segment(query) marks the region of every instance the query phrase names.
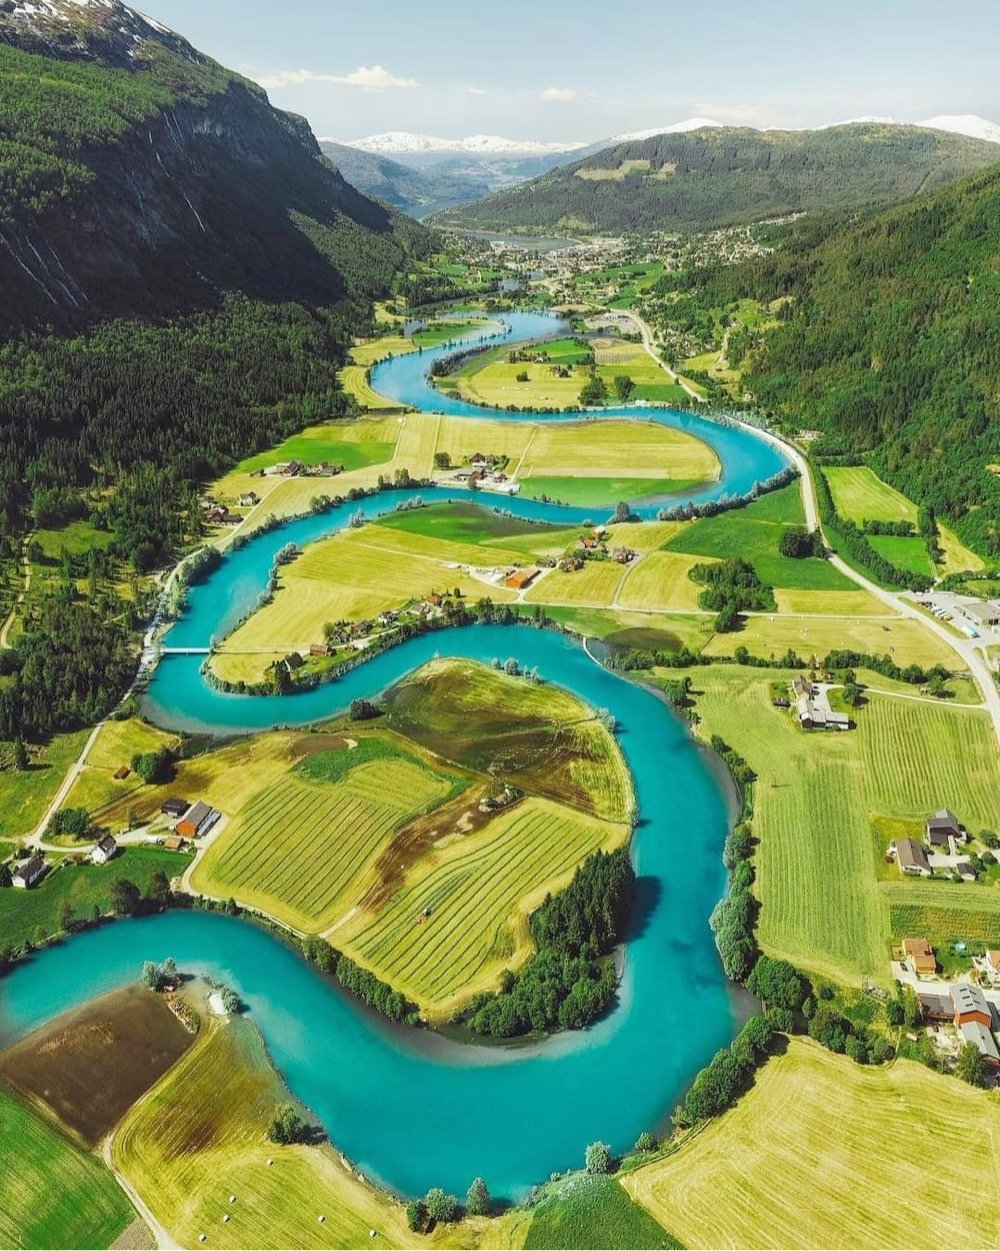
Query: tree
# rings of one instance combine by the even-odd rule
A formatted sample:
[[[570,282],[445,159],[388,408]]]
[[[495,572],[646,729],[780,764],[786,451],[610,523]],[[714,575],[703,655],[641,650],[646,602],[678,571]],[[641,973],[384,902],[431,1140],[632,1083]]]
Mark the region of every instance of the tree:
[[[851,708],[856,708],[861,705],[863,697],[862,688],[854,682],[847,682],[843,689],[843,699]]]
[[[279,1144],[286,1145],[304,1141],[308,1134],[308,1126],[292,1104],[285,1103],[281,1105],[277,1110],[268,1128],[268,1136],[271,1141]]]
[[[12,875],[8,864],[0,864],[0,888],[8,888],[12,886]]]
[[[24,742],[22,738],[18,737],[14,740],[13,749],[13,763],[15,770],[19,772],[27,770],[30,764],[28,753]]]
[[[607,397],[607,389],[603,378],[598,374],[592,373],[582,388],[580,395],[580,403],[582,407],[593,407],[603,405]]]
[[[135,916],[140,909],[141,903],[141,895],[139,889],[133,881],[122,877],[114,882],[111,889],[112,901],[115,914],[120,917]]]
[[[172,894],[169,882],[163,870],[157,869],[151,876],[147,897],[150,901],[160,908],[166,908],[172,900]]]
[[[426,1206],[422,1200],[413,1200],[407,1204],[406,1212],[409,1229],[414,1232],[423,1232],[426,1224],[428,1215]]]
[[[434,464],[436,469],[446,470],[451,467],[451,461],[450,454],[446,451],[436,451],[434,454]]]
[[[614,379],[614,388],[619,400],[623,403],[626,403],[634,390],[635,384],[629,375],[617,375]]]
[[[64,932],[68,933],[72,930],[75,920],[74,910],[69,900],[64,900],[60,906],[59,919],[59,928]]]
[[[469,1187],[466,1198],[466,1208],[469,1214],[475,1216],[488,1216],[491,1209],[491,1200],[487,1186],[483,1178],[477,1176]]]
[[[768,1008],[780,1007],[793,1011],[800,1011],[809,992],[809,984],[788,961],[761,955],[747,980],[747,989],[763,1001]]]
[[[971,1085],[981,1087],[985,1085],[987,1077],[985,1059],[977,1046],[971,1042],[964,1042],[960,1048],[956,1059],[955,1072],[957,1076]]]
[[[458,1202],[455,1197],[446,1193],[440,1188],[433,1188],[428,1191],[424,1201],[428,1213],[431,1219],[437,1222],[447,1223],[456,1219],[458,1212]]]
[[[635,1144],[636,1150],[644,1153],[654,1150],[657,1145],[656,1139],[652,1133],[648,1131],[643,1131],[638,1137]]]
[[[610,1172],[612,1163],[612,1156],[610,1148],[607,1144],[599,1141],[591,1144],[587,1147],[585,1154],[585,1161],[586,1171],[591,1174],[606,1174]]]
[[[726,633],[733,632],[740,628],[741,622],[739,612],[733,604],[726,604],[719,612],[714,623],[714,630],[718,633]]]
[[[624,523],[629,521],[632,516],[630,505],[627,500],[619,500],[616,507],[613,519],[615,523]]]
[[[131,767],[147,784],[155,784],[169,782],[174,777],[173,758],[172,753],[165,748],[156,751],[136,754],[132,756]]]

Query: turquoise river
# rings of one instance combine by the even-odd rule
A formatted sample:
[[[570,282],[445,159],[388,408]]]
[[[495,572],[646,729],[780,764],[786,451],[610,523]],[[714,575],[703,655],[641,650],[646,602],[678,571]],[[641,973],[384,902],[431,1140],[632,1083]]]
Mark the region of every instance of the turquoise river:
[[[317,721],[345,708],[357,695],[373,696],[438,654],[489,661],[510,656],[615,717],[617,737],[633,775],[640,816],[632,845],[639,886],[633,925],[622,953],[622,979],[615,1007],[595,1026],[514,1048],[470,1045],[424,1030],[392,1026],[363,1008],[266,930],[220,914],[182,911],[100,927],[37,954],[0,981],[0,1043],[18,1037],[91,998],[135,980],[144,960],[174,957],[182,968],[208,972],[238,990],[290,1089],[317,1115],[335,1144],[368,1176],[402,1194],[418,1194],[436,1185],[461,1194],[475,1175],[484,1175],[494,1195],[516,1200],[555,1170],[581,1165],[585,1145],[600,1138],[620,1152],[666,1117],[697,1070],[733,1037],[737,1011],[714,947],[707,919],[726,886],[720,852],[730,818],[730,795],[715,758],[699,747],[657,694],[602,668],[570,637],[521,626],[478,626],[429,633],[386,652],[330,684],[292,696],[237,696],[216,691],[203,680],[199,655],[167,655],[160,661],[143,700],[146,716],[165,727],[228,734]],[[357,503],[293,521],[233,552],[191,595],[183,617],[169,631],[168,645],[197,647],[224,633],[257,601],[278,547],[315,540],[343,527]],[[689,429],[713,445],[723,467],[719,481],[696,495],[742,493],[786,466],[778,450],[749,431],[667,409],[631,409],[613,411]],[[474,417],[515,418],[442,397],[427,385],[425,374],[441,349],[388,361],[375,370],[378,390],[420,408]],[[507,342],[558,332],[561,326],[542,314],[509,315]],[[512,498],[501,506],[537,521],[577,520],[574,510]],[[386,492],[363,502],[372,516],[420,493],[428,500],[450,496],[425,490]]]

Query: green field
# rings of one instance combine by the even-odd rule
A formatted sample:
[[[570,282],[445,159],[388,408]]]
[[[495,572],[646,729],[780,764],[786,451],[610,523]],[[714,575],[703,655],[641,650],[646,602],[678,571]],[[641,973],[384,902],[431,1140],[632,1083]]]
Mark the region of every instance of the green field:
[[[872,470],[865,466],[841,467],[826,466],[822,471],[827,478],[837,511],[842,516],[860,526],[866,521],[907,521],[915,524],[917,520],[917,509],[915,504],[880,479]]]
[[[879,881],[885,851],[872,823],[893,819],[918,821],[942,806],[950,806],[971,829],[996,828],[998,753],[987,714],[960,706],[874,695],[857,716],[858,729],[844,734],[808,734],[799,730],[789,712],[771,707],[770,682],[783,676],[775,670],[749,671],[722,665],[698,672],[696,706],[705,736],[717,733],[744,756],[756,773],[757,889],[761,902],[758,936],[764,949],[816,973],[842,980],[869,976],[885,981],[890,953],[889,907],[922,898],[929,886],[914,880]],[[942,904],[949,894],[979,889],[941,884]],[[995,891],[996,909],[1000,914],[1000,891]]]
[[[443,844],[432,857],[417,862],[384,908],[354,915],[332,935],[333,943],[416,1001],[434,1017],[447,1016],[473,994],[494,987],[503,968],[520,965],[533,950],[527,926],[527,914],[542,903],[547,892],[566,884],[577,867],[592,851],[620,846],[629,837],[629,827],[596,818],[546,799],[530,798],[491,820],[482,830]]]
[[[33,537],[40,545],[47,559],[58,560],[64,552],[80,556],[93,548],[105,549],[111,544],[113,537],[110,531],[98,529],[87,521],[77,520],[57,529],[43,529],[36,531]]]
[[[675,480],[660,478],[625,477],[538,476],[530,475],[521,477],[521,494],[529,498],[538,499],[545,497],[567,504],[588,508],[611,510],[620,499],[635,502],[648,497],[684,490],[695,484],[695,480]]]
[[[1000,1137],[1000,1106],[984,1093],[904,1059],[888,1067],[865,1068],[805,1040],[792,1039],[787,1053],[770,1059],[737,1105],[693,1136],[675,1153],[625,1176],[622,1183],[628,1192],[688,1247],[807,1248],[996,1247],[1000,1242],[1000,1209],[996,1203],[996,1143]]]
[[[445,801],[462,784],[455,775],[446,776],[384,738],[362,738],[357,748],[316,754],[259,792],[212,844],[192,874],[192,887],[202,893],[223,898],[234,896],[241,904],[263,910],[300,932],[319,933],[329,927],[362,899],[367,889],[373,885],[396,830],[410,818]]]
[[[29,1110],[8,1093],[0,1089],[0,1244],[9,1248],[107,1248],[136,1216],[127,1198],[111,1174],[98,1159],[82,1151],[45,1118]]]
[[[537,524],[493,512],[487,506],[474,503],[457,502],[450,504],[434,504],[421,508],[411,508],[382,517],[375,524],[389,529],[462,544],[482,544],[497,540],[526,537],[547,544],[553,535],[557,535],[567,547],[578,532],[559,529],[553,526]]]
[[[499,324],[486,318],[475,319],[436,320],[414,333],[411,337],[414,344],[421,348],[429,348],[452,343],[462,338],[490,333],[499,328]]]
[[[928,881],[917,881],[885,888],[890,902],[890,930],[895,939],[916,935],[926,937],[933,945],[944,947],[957,940],[993,948],[1000,946],[1000,893],[995,882],[990,885]]]
[[[181,1247],[199,1247],[199,1235],[210,1231],[210,1247],[380,1248],[413,1246],[402,1206],[345,1169],[331,1145],[277,1147],[266,1138],[266,1128],[278,1105],[289,1097],[269,1063],[262,1042],[253,1027],[239,1019],[203,1029],[194,1045],[147,1099],[136,1105],[117,1130],[112,1144],[114,1162]],[[443,1228],[426,1240],[430,1245],[467,1245],[468,1231],[462,1225]],[[230,1193],[238,1196],[235,1204],[228,1203]]]
[[[384,422],[358,423],[333,423],[308,429],[283,441],[274,448],[246,459],[233,471],[239,473],[252,473],[281,462],[297,460],[306,465],[314,465],[326,460],[334,465],[343,465],[346,470],[354,470],[384,463],[392,459],[396,442],[385,437],[392,430]],[[318,479],[314,482],[316,491],[331,490],[334,480]]]
[[[0,772],[0,838],[18,840],[33,832],[54,797],[70,766],[78,757],[90,731],[84,730],[55,736],[41,748],[32,750],[31,768],[23,771],[16,771],[10,768]]]
[[[782,531],[788,525],[804,525],[799,483],[793,483],[779,491],[770,493],[746,507],[728,511],[714,517],[699,519],[664,544],[665,549],[705,557],[725,558],[739,556],[750,562],[765,583],[780,588],[829,591],[852,590],[854,585],[827,561],[816,557],[797,559],[781,556],[779,547]]]
[[[563,1249],[634,1248],[638,1249],[675,1248],[681,1246],[644,1209],[633,1201],[614,1177],[578,1174],[549,1188],[542,1199],[530,1209],[532,1219],[523,1245],[527,1249]]]
[[[934,576],[935,570],[927,551],[925,540],[916,536],[912,537],[877,535],[870,535],[867,539],[871,547],[896,568],[909,572]]]
[[[89,863],[69,864],[54,870],[38,885],[30,890],[10,889],[0,890],[0,932],[4,939],[16,944],[61,932],[60,915],[63,903],[70,903],[77,920],[90,920],[95,906],[103,914],[111,910],[111,887],[116,880],[123,878],[133,881],[143,893],[147,891],[154,871],[161,870],[170,878],[181,875],[189,863],[188,855],[150,847],[127,847],[107,865],[98,866]]]

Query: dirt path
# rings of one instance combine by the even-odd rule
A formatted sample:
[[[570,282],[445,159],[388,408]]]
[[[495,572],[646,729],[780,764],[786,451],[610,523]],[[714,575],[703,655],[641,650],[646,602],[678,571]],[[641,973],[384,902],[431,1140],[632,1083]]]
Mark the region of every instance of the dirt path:
[[[113,1160],[112,1143],[113,1135],[109,1135],[105,1140],[102,1149],[103,1158],[108,1168],[154,1236],[158,1247],[163,1251],[181,1251],[181,1244],[174,1240],[162,1224],[137,1193],[127,1178],[115,1168]]]
[[[31,578],[31,565],[27,555],[28,545],[34,537],[34,531],[24,538],[21,550],[21,559],[24,578],[23,585],[0,632],[0,649],[6,649],[9,645],[9,633],[16,619],[18,607],[24,603],[30,586]]]

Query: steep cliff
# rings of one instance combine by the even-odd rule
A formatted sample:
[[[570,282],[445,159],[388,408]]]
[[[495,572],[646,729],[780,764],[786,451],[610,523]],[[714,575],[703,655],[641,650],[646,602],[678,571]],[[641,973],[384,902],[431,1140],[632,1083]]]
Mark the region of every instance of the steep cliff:
[[[354,190],[324,156],[304,120],[271,107],[263,90],[200,54],[186,40],[114,0],[0,0],[0,328],[33,323],[74,323],[110,314],[163,313],[210,304],[226,291],[239,291],[261,299],[331,304],[384,291],[411,248],[422,248],[427,235],[411,221]]]

